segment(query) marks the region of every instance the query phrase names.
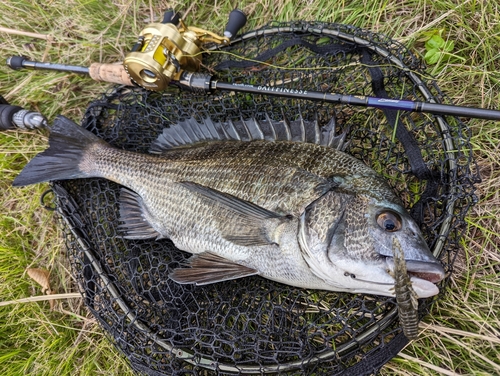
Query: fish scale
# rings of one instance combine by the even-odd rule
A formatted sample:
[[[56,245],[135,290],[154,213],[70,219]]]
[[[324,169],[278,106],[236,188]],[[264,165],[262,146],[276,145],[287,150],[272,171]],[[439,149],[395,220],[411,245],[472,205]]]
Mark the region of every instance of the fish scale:
[[[137,192],[142,192],[145,188],[142,181],[147,180],[151,188],[156,181],[161,185],[173,182],[187,180],[225,192],[245,200],[259,196],[258,204],[270,210],[288,210],[292,213],[296,213],[324,192],[316,190],[318,186],[328,190],[328,182],[326,178],[334,175],[341,176],[349,172],[343,166],[321,163],[322,175],[316,173],[320,168],[312,164],[315,158],[319,159],[317,148],[323,149],[316,145],[303,144],[308,148],[297,148],[298,143],[290,142],[281,144],[266,142],[240,142],[230,145],[226,142],[215,145],[200,146],[158,156],[140,154],[132,159],[127,152],[105,147],[101,150],[94,150],[91,156],[96,166],[85,170],[89,175],[94,171],[99,171],[99,176],[124,185]],[[264,177],[265,183],[262,187],[257,184],[252,187],[252,183]],[[331,149],[330,162],[338,152]],[[180,155],[180,151],[185,151],[187,155]],[[130,164],[129,169],[122,167]],[[260,195],[256,195],[256,191],[260,191]]]
[[[370,198],[365,196],[358,196],[352,200],[350,204],[353,210],[346,211],[346,225],[345,246],[354,254],[358,255],[358,257],[362,259],[364,258],[368,259],[374,257],[375,253],[373,244],[367,240],[369,236],[367,229],[367,223],[359,213],[366,213]]]

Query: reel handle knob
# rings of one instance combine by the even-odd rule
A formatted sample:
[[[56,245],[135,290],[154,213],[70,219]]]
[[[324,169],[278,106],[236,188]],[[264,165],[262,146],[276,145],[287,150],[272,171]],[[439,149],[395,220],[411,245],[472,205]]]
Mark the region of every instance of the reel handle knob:
[[[13,116],[22,109],[22,108],[18,106],[14,106],[6,104],[1,104],[0,107],[0,130],[3,131],[3,130],[16,129],[16,127],[13,121]]]
[[[175,12],[173,9],[169,9],[164,13],[164,17],[161,23],[165,24],[170,23],[176,25],[179,23],[180,18],[180,14],[179,12]]]
[[[40,113],[26,110],[18,106],[9,105],[6,101],[1,101],[0,108],[0,131],[16,129],[18,128],[26,130],[29,129],[41,128],[47,126],[47,120]]]
[[[240,9],[235,9],[229,13],[229,19],[224,32],[224,36],[230,39],[234,37],[242,27],[246,24],[247,20],[246,15]]]

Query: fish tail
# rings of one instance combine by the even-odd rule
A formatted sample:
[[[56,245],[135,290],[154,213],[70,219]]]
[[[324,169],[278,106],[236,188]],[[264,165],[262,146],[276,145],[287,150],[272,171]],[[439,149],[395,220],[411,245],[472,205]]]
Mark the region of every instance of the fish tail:
[[[74,179],[78,178],[93,177],[98,175],[91,173],[92,155],[89,149],[98,144],[108,147],[106,143],[90,132],[67,118],[59,115],[55,120],[49,138],[49,148],[39,154],[27,164],[20,174],[13,180],[13,186],[24,186],[48,181]]]

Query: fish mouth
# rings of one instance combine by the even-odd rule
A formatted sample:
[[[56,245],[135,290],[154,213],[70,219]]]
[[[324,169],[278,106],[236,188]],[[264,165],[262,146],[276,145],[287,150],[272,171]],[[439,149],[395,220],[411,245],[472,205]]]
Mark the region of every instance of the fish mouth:
[[[439,282],[444,278],[445,274],[443,267],[438,262],[427,262],[411,260],[405,260],[407,272],[411,280],[413,289],[417,294],[419,298],[426,298],[438,294],[440,289],[434,284]],[[390,271],[394,273],[394,261],[393,257],[386,256],[386,261]]]

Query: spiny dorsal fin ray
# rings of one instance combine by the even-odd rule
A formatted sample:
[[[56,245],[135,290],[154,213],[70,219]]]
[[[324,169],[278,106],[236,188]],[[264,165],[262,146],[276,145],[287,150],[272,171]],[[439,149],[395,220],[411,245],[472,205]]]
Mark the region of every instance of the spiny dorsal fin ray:
[[[284,130],[283,136],[283,140],[293,141],[292,140],[292,136],[290,128],[290,124],[286,116],[283,113],[283,121],[278,123],[277,125],[282,124],[283,124],[283,132]],[[278,136],[279,138],[279,133]]]
[[[268,113],[267,112],[265,113],[266,117],[266,121],[265,123],[264,121],[262,126],[266,128],[265,137],[266,140],[271,141],[277,140],[277,136],[275,127],[272,126],[273,122]]]
[[[253,139],[257,140],[261,140],[265,139],[263,131],[261,128],[260,122],[256,119],[252,118],[246,121],[243,119],[241,119],[243,123],[247,123],[247,129],[252,138]]]
[[[336,126],[336,122],[333,116],[328,123],[318,131],[319,136],[319,140],[318,144],[342,151],[345,151],[346,147],[347,147],[349,142],[344,142],[348,131],[344,131],[341,135],[336,135],[335,130]]]
[[[225,122],[215,122],[210,118],[206,118],[199,122],[192,117],[186,120],[180,121],[163,130],[163,132],[151,146],[150,153],[160,154],[174,148],[183,147],[202,142],[231,140],[242,141],[262,140],[273,141],[291,141],[313,143],[342,150],[345,137],[345,133],[339,136],[335,136],[335,121],[333,117],[326,126],[320,128],[317,119],[312,121],[304,120],[301,115],[298,120],[288,120],[284,113],[282,121],[274,121],[266,112],[264,120],[259,120],[255,118],[235,120],[229,120]]]
[[[240,135],[236,129],[232,121],[230,120],[226,123],[226,127],[223,127],[221,128],[226,130],[227,140],[233,140],[240,141],[242,140]]]

